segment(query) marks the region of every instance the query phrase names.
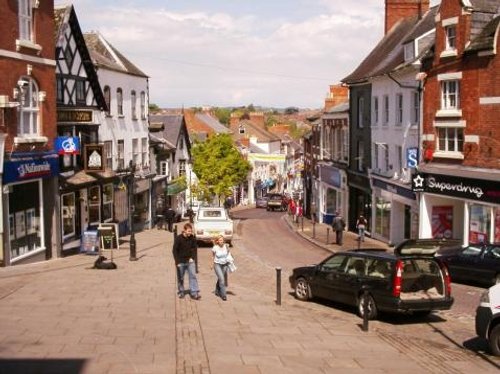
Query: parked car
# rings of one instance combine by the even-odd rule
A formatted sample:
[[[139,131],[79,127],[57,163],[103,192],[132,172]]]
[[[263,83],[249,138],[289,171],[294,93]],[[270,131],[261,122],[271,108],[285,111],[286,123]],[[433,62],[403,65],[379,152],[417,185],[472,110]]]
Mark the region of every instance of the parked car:
[[[495,243],[491,244],[471,244],[465,247],[459,246],[441,249],[437,252],[436,256],[446,263],[449,269],[452,280],[456,280],[476,282],[489,286],[497,284],[500,284],[500,243]]]
[[[273,193],[268,195],[267,211],[276,211],[274,210],[282,211],[286,210],[287,205],[286,202],[284,195],[276,193]]]
[[[256,208],[267,208],[268,200],[269,200],[269,196],[265,195],[257,198],[256,199]]]
[[[488,340],[491,351],[494,355],[500,356],[500,284],[491,287],[481,296],[480,303],[476,310],[475,325],[477,335]]]
[[[211,242],[217,235],[223,235],[225,241],[231,245],[233,237],[233,220],[229,218],[228,211],[222,207],[199,207],[198,211],[194,219],[194,231],[198,242]]]
[[[388,253],[375,249],[363,249],[363,251],[349,251],[336,253],[328,257],[319,264],[294,269],[289,279],[291,287],[295,290],[295,296],[300,300],[306,300],[316,297],[322,298],[357,307],[359,316],[363,317],[366,309],[368,319],[375,319],[379,312],[390,312],[427,314],[434,310],[446,310],[451,308],[453,301],[451,294],[450,279],[445,265],[431,255],[407,255],[403,251],[395,253]]]

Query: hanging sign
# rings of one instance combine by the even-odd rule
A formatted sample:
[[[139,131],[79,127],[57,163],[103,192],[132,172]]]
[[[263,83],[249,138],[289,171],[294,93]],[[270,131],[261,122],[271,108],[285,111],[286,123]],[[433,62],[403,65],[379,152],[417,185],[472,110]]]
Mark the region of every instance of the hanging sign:
[[[85,171],[104,171],[104,146],[99,144],[89,144],[84,146],[84,167]]]
[[[74,155],[80,153],[80,138],[76,137],[61,136],[56,138],[54,142],[54,146],[56,151],[59,155]]]

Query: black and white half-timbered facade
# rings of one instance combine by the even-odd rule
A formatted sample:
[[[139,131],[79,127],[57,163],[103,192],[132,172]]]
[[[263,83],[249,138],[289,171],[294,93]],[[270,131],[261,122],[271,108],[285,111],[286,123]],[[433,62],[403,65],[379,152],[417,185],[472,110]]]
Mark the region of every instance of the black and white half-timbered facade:
[[[102,222],[110,222],[114,220],[113,203],[115,184],[118,189],[118,179],[112,170],[106,168],[104,146],[99,144],[100,113],[107,110],[107,104],[88,50],[73,5],[55,8],[56,46],[56,79],[57,123],[58,137],[56,141],[56,149],[60,156],[60,203],[62,256],[69,254],[80,248],[84,231],[95,228]]]

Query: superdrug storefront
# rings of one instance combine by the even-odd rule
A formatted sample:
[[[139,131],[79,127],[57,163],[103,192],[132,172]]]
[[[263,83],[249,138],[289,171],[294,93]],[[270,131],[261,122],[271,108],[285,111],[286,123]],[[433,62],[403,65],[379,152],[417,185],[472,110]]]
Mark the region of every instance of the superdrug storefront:
[[[455,238],[462,239],[463,243],[500,242],[500,183],[498,179],[492,180],[426,173],[419,173],[414,176],[412,182],[413,191],[420,192],[420,238]]]

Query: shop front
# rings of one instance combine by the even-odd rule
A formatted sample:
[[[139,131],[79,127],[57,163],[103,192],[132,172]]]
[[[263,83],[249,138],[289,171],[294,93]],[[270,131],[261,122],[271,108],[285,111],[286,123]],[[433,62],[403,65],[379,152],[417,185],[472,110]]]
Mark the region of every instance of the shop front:
[[[391,244],[396,244],[405,239],[416,238],[418,234],[418,208],[415,193],[407,187],[381,179],[372,176],[372,187],[373,191],[372,204],[372,215],[373,219],[371,231],[372,237]]]
[[[495,180],[450,176],[441,174],[419,173],[412,180],[413,191],[421,192],[420,207],[420,238],[454,238],[463,240],[463,243],[500,242],[500,182]]]
[[[58,157],[56,153],[46,152],[44,153],[18,153],[13,155],[4,163],[3,184],[3,206],[4,238],[3,265],[6,266],[24,263],[42,261],[52,257],[53,244],[57,247],[57,242],[52,221],[57,195]]]
[[[348,227],[350,231],[356,231],[356,225],[357,219],[361,213],[368,222],[366,230],[366,234],[371,235],[372,219],[372,191],[370,187],[370,181],[367,176],[349,171],[348,175],[349,193],[348,191],[349,196],[348,215],[347,217]]]
[[[346,219],[348,196],[348,190],[345,182],[347,177],[345,170],[344,170],[331,166],[319,164],[319,177],[320,181],[319,186],[319,202],[315,202],[319,208],[318,217],[321,223],[331,224],[336,212],[340,210]]]

